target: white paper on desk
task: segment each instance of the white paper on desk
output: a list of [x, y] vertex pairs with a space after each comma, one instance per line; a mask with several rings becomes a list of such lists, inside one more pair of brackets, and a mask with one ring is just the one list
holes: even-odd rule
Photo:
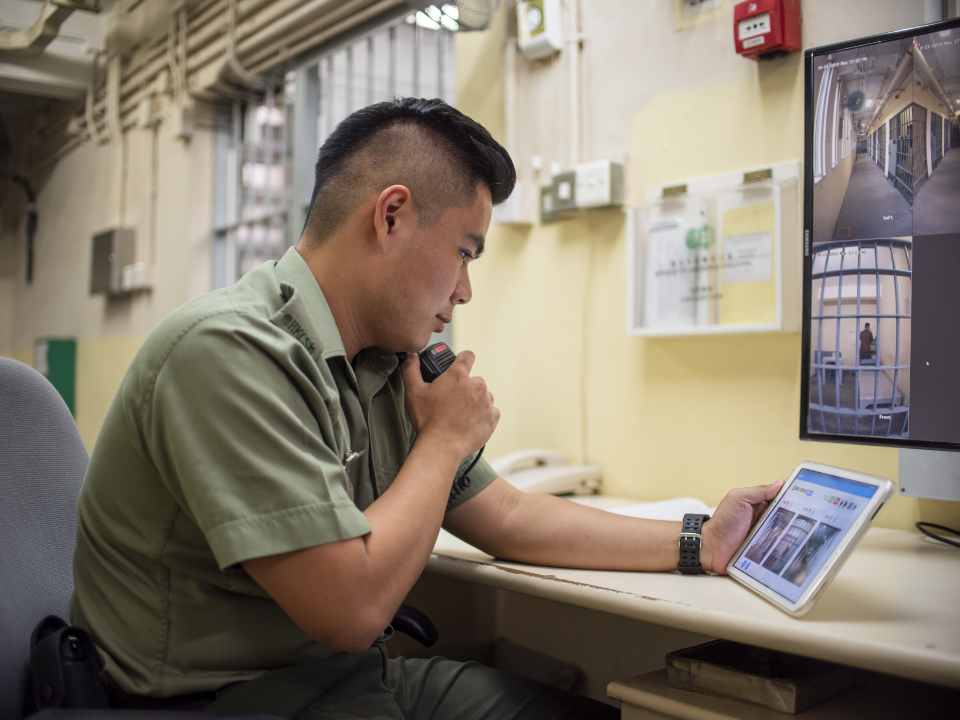
[[685, 513], [695, 513], [712, 515], [717, 508], [710, 508], [702, 501], [696, 498], [684, 497], [661, 501], [637, 504], [614, 509], [610, 511], [616, 514], [637, 518], [661, 520], [681, 521]]

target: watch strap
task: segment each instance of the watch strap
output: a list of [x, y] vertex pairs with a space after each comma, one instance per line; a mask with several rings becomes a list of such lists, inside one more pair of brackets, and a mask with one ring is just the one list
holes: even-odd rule
[[678, 565], [679, 572], [683, 574], [700, 574], [704, 572], [700, 562], [700, 550], [702, 546], [702, 525], [710, 519], [710, 515], [689, 513], [684, 515], [682, 529], [679, 539], [680, 558]]

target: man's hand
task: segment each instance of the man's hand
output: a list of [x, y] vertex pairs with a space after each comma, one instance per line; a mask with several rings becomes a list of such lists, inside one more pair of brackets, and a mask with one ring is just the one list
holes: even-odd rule
[[419, 439], [428, 439], [458, 449], [459, 457], [464, 458], [478, 451], [489, 440], [499, 420], [500, 412], [493, 404], [493, 397], [482, 378], [469, 376], [476, 357], [471, 351], [462, 351], [445, 373], [431, 383], [424, 382], [421, 375], [418, 355], [409, 352], [401, 367], [405, 389], [407, 411]]
[[701, 565], [705, 569], [721, 575], [726, 574], [725, 567], [746, 536], [750, 529], [766, 509], [770, 502], [780, 490], [783, 480], [770, 485], [736, 489], [729, 492], [718, 505], [716, 513], [702, 527]]

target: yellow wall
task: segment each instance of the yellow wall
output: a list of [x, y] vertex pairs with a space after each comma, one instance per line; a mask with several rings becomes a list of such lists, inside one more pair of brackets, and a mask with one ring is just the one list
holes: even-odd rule
[[88, 451], [92, 452], [102, 422], [124, 375], [133, 357], [145, 338], [142, 334], [114, 336], [80, 338], [77, 344], [77, 375], [75, 419], [82, 439]]
[[[487, 380], [502, 411], [500, 426], [488, 446], [491, 457], [525, 447], [542, 446], [566, 452], [573, 460], [601, 464], [607, 493], [651, 500], [690, 495], [715, 505], [730, 487], [771, 482], [788, 474], [802, 460], [820, 461], [897, 479], [897, 450], [799, 440], [800, 334], [777, 334], [731, 337], [651, 339], [626, 336], [626, 229], [622, 213], [608, 210], [546, 226], [491, 226], [484, 258], [471, 267], [474, 301], [458, 311], [453, 325], [457, 347], [477, 352], [476, 371]], [[582, 162], [624, 151], [628, 158], [629, 199], [637, 204], [651, 185], [803, 158], [803, 73], [800, 54], [759, 64], [733, 56], [730, 15], [677, 32], [671, 8], [652, 2], [601, 4], [583, 0], [583, 127], [595, 137], [584, 138]], [[509, 11], [503, 9], [492, 32], [457, 37], [458, 107], [504, 138], [504, 59]], [[822, 44], [922, 23], [922, 3], [852, 2], [839, 7], [820, 0], [804, 2], [805, 45]], [[897, 497], [878, 519], [879, 525], [906, 528], [919, 519], [959, 522], [960, 504]], [[530, 117], [537, 96], [518, 97], [518, 118]], [[512, 148], [522, 177], [528, 170], [526, 149]], [[619, 64], [598, 62], [619, 53]], [[632, 35], [615, 25], [635, 28]]]
[[842, 203], [848, 186], [856, 156], [856, 152], [851, 152], [834, 167], [828, 171], [820, 181], [814, 185], [814, 194], [818, 209], [814, 222], [813, 231], [813, 243], [832, 241], [842, 207]]

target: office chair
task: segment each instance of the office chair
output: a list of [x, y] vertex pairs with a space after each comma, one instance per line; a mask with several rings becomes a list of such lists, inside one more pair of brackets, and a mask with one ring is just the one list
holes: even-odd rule
[[73, 586], [72, 559], [76, 533], [75, 502], [89, 459], [70, 412], [53, 386], [40, 373], [17, 361], [0, 357], [0, 531], [0, 663], [0, 720], [20, 719], [27, 682], [31, 630], [47, 615], [65, 616]]
[[[75, 512], [76, 499], [88, 464], [88, 456], [70, 412], [53, 386], [38, 372], [18, 361], [0, 357], [0, 720], [20, 720], [27, 686], [31, 632], [46, 615], [65, 617], [73, 586], [72, 563], [77, 526]], [[152, 720], [168, 720], [169, 711], [72, 710], [46, 711], [33, 717], [44, 720], [102, 720], [135, 720], [147, 715]], [[403, 605], [393, 620], [393, 627], [428, 647], [436, 643], [437, 631], [429, 619], [414, 608]], [[176, 720], [186, 720], [194, 713], [176, 712]]]

